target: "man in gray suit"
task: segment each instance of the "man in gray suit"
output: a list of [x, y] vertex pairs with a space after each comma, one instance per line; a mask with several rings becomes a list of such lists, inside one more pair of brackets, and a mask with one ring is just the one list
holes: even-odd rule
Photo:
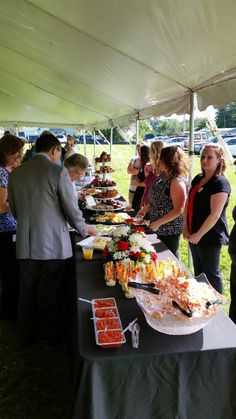
[[13, 171], [9, 180], [9, 202], [11, 210], [17, 221], [16, 255], [19, 261], [20, 277], [20, 295], [18, 313], [18, 318], [22, 340], [27, 344], [34, 338], [35, 330], [37, 292], [43, 270], [48, 283], [48, 296], [50, 300], [50, 308], [48, 321], [53, 339], [59, 338], [62, 331], [64, 301], [63, 296], [64, 291], [63, 286], [65, 278], [65, 271], [69, 260], [72, 256], [72, 249], [67, 222], [83, 236], [96, 234], [96, 230], [86, 224], [73, 194], [72, 183], [67, 169], [57, 165], [61, 155], [61, 145], [58, 139], [52, 133], [46, 133], [38, 138], [36, 142], [36, 156]]

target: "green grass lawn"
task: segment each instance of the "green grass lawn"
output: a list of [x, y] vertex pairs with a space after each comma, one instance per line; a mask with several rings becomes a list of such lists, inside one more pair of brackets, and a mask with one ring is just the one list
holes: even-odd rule
[[[6, 322], [0, 322], [0, 419], [70, 419], [70, 405], [72, 398], [72, 386], [70, 380], [66, 346], [61, 345], [56, 348], [49, 347], [42, 343], [25, 350], [18, 342], [16, 330], [16, 325]], [[115, 170], [112, 178], [117, 182], [119, 191], [127, 198], [130, 177], [127, 173], [127, 165], [134, 153], [134, 148], [128, 145], [113, 145], [112, 165]], [[229, 289], [230, 259], [227, 252], [227, 247], [222, 250], [221, 269], [224, 280], [224, 290], [229, 302]], [[229, 167], [226, 173], [232, 188], [232, 193], [227, 215], [229, 227], [231, 228], [233, 223], [231, 215], [235, 203], [236, 179], [233, 168]], [[187, 267], [188, 261], [188, 252], [187, 243], [182, 239], [180, 249], [180, 259]], [[199, 173], [199, 157], [195, 155], [193, 174]], [[96, 155], [100, 155], [103, 150], [109, 152], [109, 146], [97, 146]], [[87, 152], [89, 159], [93, 159], [93, 145], [87, 145]], [[83, 153], [83, 148], [81, 144], [79, 152]]]

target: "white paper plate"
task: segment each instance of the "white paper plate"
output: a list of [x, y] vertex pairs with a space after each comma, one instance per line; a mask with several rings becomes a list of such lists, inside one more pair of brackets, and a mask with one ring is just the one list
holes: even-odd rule
[[98, 250], [102, 250], [106, 247], [101, 247], [95, 244], [93, 244], [93, 241], [97, 238], [105, 239], [106, 241], [110, 241], [111, 239], [110, 237], [100, 236], [94, 236], [96, 237], [91, 236], [81, 241], [76, 243], [78, 245], [82, 247], [89, 247]]

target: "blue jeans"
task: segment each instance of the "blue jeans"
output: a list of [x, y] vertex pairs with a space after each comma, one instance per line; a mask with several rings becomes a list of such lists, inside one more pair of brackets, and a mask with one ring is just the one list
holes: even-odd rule
[[230, 290], [231, 300], [229, 312], [229, 316], [234, 323], [236, 324], [236, 254], [230, 254], [231, 259], [232, 263], [231, 265], [230, 284]]
[[193, 261], [195, 277], [199, 275], [204, 272], [209, 282], [218, 292], [222, 294], [223, 285], [222, 278], [220, 272], [220, 255], [222, 244], [217, 245], [203, 246], [198, 245], [190, 244], [190, 247]]

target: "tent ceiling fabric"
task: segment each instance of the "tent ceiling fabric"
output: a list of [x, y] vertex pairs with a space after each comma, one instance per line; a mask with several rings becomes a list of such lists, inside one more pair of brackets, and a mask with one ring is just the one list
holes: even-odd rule
[[189, 96], [191, 91], [197, 91], [200, 110], [204, 110], [210, 103], [216, 106], [235, 100], [236, 82], [236, 53], [235, 32], [236, 0], [140, 0], [33, 0], [0, 0], [0, 123], [6, 125], [16, 122], [22, 125], [49, 126], [106, 127], [112, 122], [121, 125], [137, 118], [146, 118], [174, 113], [183, 114], [189, 111]]

